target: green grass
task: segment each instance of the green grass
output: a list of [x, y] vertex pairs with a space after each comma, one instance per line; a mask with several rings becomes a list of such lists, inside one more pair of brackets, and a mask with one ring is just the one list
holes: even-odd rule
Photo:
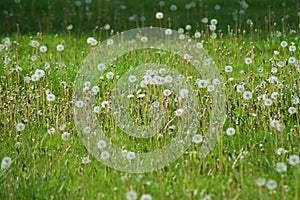
[[[160, 26], [160, 22], [155, 19], [155, 13], [161, 9], [158, 5], [158, 1], [145, 1], [139, 4], [135, 1], [126, 2], [127, 10], [119, 11], [122, 1], [93, 1], [92, 9], [95, 17], [89, 20], [85, 14], [83, 7], [77, 9], [73, 1], [51, 1], [52, 7], [49, 11], [47, 2], [22, 0], [21, 6], [9, 1], [0, 1], [0, 10], [8, 10], [16, 14], [8, 18], [1, 14], [0, 40], [9, 37], [12, 42], [11, 46], [0, 51], [0, 161], [7, 155], [13, 160], [9, 169], [0, 169], [0, 199], [126, 199], [126, 191], [135, 190], [138, 194], [138, 200], [144, 194], [150, 194], [153, 199], [202, 199], [206, 198], [219, 199], [298, 199], [300, 194], [300, 165], [292, 166], [287, 159], [292, 155], [300, 155], [299, 126], [299, 103], [293, 104], [292, 99], [300, 95], [300, 84], [299, 65], [288, 63], [288, 59], [293, 56], [300, 61], [299, 47], [299, 19], [296, 15], [300, 9], [298, 1], [288, 1], [284, 9], [281, 5], [281, 1], [270, 1], [274, 15], [266, 9], [268, 1], [251, 1], [241, 20], [234, 22], [231, 12], [235, 9], [241, 9], [238, 1], [220, 1], [221, 10], [217, 11], [212, 8], [218, 1], [197, 1], [197, 7], [188, 11], [184, 9], [185, 2], [179, 1], [166, 2], [166, 6], [163, 10], [165, 17], [162, 21], [162, 26], [177, 29], [188, 24], [192, 24], [192, 30], [185, 33], [193, 36], [197, 29], [202, 33], [201, 38], [196, 38], [208, 52], [215, 62], [223, 77], [226, 88], [227, 117], [217, 144], [205, 158], [198, 158], [200, 146], [193, 143], [183, 156], [165, 168], [150, 173], [134, 174], [117, 171], [97, 161], [86, 149], [75, 126], [73, 111], [74, 102], [72, 98], [75, 78], [85, 57], [96, 48], [87, 44], [86, 39], [91, 36], [101, 41], [117, 32], [143, 26], [141, 22], [129, 22], [128, 17], [135, 14], [146, 16], [145, 26], [153, 25]], [[123, 76], [129, 68], [147, 62], [162, 63], [174, 68], [186, 76], [193, 76], [191, 83], [195, 83], [197, 74], [177, 56], [166, 53], [160, 54], [155, 50], [149, 50], [146, 55], [141, 51], [132, 52], [118, 59], [113, 69], [109, 67], [106, 72], [113, 70], [116, 75]], [[155, 136], [149, 139], [135, 139], [125, 134], [115, 124], [113, 118], [106, 113], [100, 111], [99, 120], [107, 131], [107, 136], [120, 148], [141, 152], [165, 145], [176, 135], [176, 131], [165, 130], [166, 137]], [[197, 132], [205, 136], [206, 128], [210, 113], [209, 105], [209, 93], [204, 89], [194, 88], [198, 91], [204, 117]], [[148, 106], [142, 107], [138, 101], [132, 101], [132, 120], [147, 119]], [[105, 97], [105, 92], [110, 90], [116, 83], [117, 79], [112, 80], [105, 79], [98, 82], [100, 89], [98, 104], [110, 97]], [[202, 17], [216, 18], [218, 22], [216, 39], [210, 39], [211, 32], [201, 21]], [[36, 69], [44, 69], [45, 75], [38, 82], [25, 83], [24, 77], [33, 75]], [[259, 187], [255, 181], [261, 176], [267, 180], [274, 179], [278, 185], [273, 191], [266, 186]], [[242, 99], [243, 93], [236, 92], [236, 87], [243, 83], [246, 90], [253, 92], [253, 98], [249, 100]], [[279, 92], [278, 97], [273, 99], [272, 105], [267, 107], [259, 97], [265, 93], [269, 99], [273, 92]], [[40, 44], [48, 47], [48, 52], [44, 53], [29, 45], [31, 40], [37, 40]], [[278, 131], [270, 126], [273, 118], [285, 125], [284, 130]], [[278, 162], [286, 163], [288, 171], [280, 173], [275, 170]], [[52, 102], [47, 101], [45, 92], [48, 88], [57, 98]], [[232, 136], [227, 136], [226, 129], [233, 126], [237, 132]], [[25, 130], [18, 132], [15, 125], [19, 122], [25, 123]], [[179, 7], [176, 14], [168, 10], [169, 6], [174, 3]], [[108, 22], [114, 31], [104, 31], [101, 27]], [[66, 141], [61, 139], [62, 132], [69, 132], [71, 137]], [[70, 9], [79, 15], [69, 17], [64, 8]], [[57, 44], [63, 44], [66, 49], [59, 53], [56, 49]], [[278, 83], [269, 83], [268, 79], [273, 76], [278, 77]], [[249, 17], [255, 22], [253, 28], [245, 23]], [[223, 69], [230, 64], [234, 69], [230, 74]], [[290, 52], [287, 48], [293, 44], [298, 48], [295, 52]], [[282, 146], [287, 152], [279, 155], [275, 152]], [[245, 58], [252, 58], [253, 62], [249, 66], [244, 63]], [[291, 114], [287, 111], [291, 106], [295, 107], [297, 113]], [[81, 159], [87, 155], [91, 163], [84, 164]], [[75, 27], [69, 33], [65, 28], [71, 23]], [[282, 49], [280, 41], [287, 41], [288, 47]], [[167, 107], [173, 112], [176, 108], [176, 102]], [[290, 15], [289, 19], [280, 21], [286, 12]], [[278, 60], [286, 63], [283, 68], [277, 66]], [[53, 136], [47, 132], [52, 127], [56, 130]], [[276, 37], [276, 31], [281, 31], [282, 37]], [[51, 65], [48, 70], [44, 66], [47, 61]], [[270, 73], [273, 67], [277, 68], [277, 73]], [[10, 58], [10, 63], [4, 64], [6, 58]], [[31, 60], [31, 56], [36, 56], [36, 61]], [[17, 66], [21, 67], [22, 71], [16, 71]], [[289, 34], [292, 29], [298, 33]], [[278, 55], [274, 56], [274, 51], [279, 51]], [[272, 22], [264, 21], [270, 17]]]

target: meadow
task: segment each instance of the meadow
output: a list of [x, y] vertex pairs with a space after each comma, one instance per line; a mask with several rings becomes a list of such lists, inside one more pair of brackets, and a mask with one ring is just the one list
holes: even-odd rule
[[[59, 1], [3, 0], [0, 4], [0, 72], [0, 199], [107, 199], [112, 200], [217, 199], [286, 199], [296, 200], [300, 198], [300, 119], [299, 115], [300, 93], [300, 55], [299, 51], [300, 13], [300, 2], [296, 0], [284, 1], [259, 1], [217, 0], [173, 1], [73, 0]], [[109, 51], [96, 54], [100, 45], [112, 37], [116, 37], [123, 31], [151, 26], [176, 32], [183, 38], [192, 38], [197, 44], [197, 48], [210, 56], [221, 79], [208, 79], [198, 74], [194, 67], [181, 56], [169, 52], [151, 48], [132, 51], [115, 59], [112, 63], [94, 65], [96, 71], [102, 74], [89, 82], [79, 73], [87, 58], [100, 59], [105, 56], [114, 56]], [[105, 149], [111, 142], [124, 153], [127, 160], [135, 160], [139, 153], [152, 152], [169, 144], [177, 137], [181, 137], [180, 132], [186, 125], [193, 130], [187, 140], [191, 143], [174, 162], [158, 170], [149, 163], [145, 163], [146, 173], [133, 173], [117, 170], [99, 161], [112, 159]], [[205, 156], [200, 156], [203, 148], [209, 141], [210, 119], [215, 115], [221, 115], [221, 130], [217, 129], [219, 135], [216, 142]], [[89, 149], [89, 142], [81, 138], [93, 132], [93, 127], [81, 127], [80, 121], [87, 123], [97, 121], [108, 141], [93, 138], [97, 149]], [[77, 100], [75, 93], [83, 90], [92, 94], [96, 106], [84, 108], [88, 101]], [[120, 102], [128, 106], [127, 112], [119, 114], [115, 112]], [[218, 106], [226, 108], [226, 113], [213, 112], [214, 102], [221, 102]], [[219, 86], [224, 88], [225, 96], [213, 94]], [[146, 135], [154, 130], [159, 133], [145, 137], [136, 137], [141, 131]], [[93, 119], [79, 113], [88, 113], [92, 109]], [[150, 63], [155, 63], [160, 67], [148, 69]], [[178, 85], [190, 86], [189, 90], [177, 88]], [[174, 84], [167, 88], [161, 81]], [[124, 126], [122, 119], [130, 121], [129, 125]], [[167, 72], [173, 74], [168, 77], [161, 75]], [[160, 114], [164, 114], [164, 120], [159, 121]], [[183, 106], [190, 109], [186, 115]], [[196, 102], [194, 107], [190, 108], [191, 102]], [[152, 128], [138, 129], [148, 125]], [[128, 85], [138, 83], [134, 88]], [[155, 112], [157, 107], [164, 110]], [[101, 152], [95, 157], [94, 151]], [[93, 74], [92, 69], [86, 76]], [[145, 36], [142, 41], [147, 42]]]

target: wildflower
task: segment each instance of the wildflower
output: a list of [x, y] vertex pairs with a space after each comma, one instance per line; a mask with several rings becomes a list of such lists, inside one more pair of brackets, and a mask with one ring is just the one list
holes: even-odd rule
[[56, 47], [57, 51], [62, 52], [64, 50], [64, 46], [62, 44], [58, 44]]
[[265, 185], [266, 183], [266, 179], [264, 178], [257, 178], [256, 181], [256, 185], [258, 185], [260, 187]]
[[265, 98], [264, 101], [264, 105], [267, 106], [267, 107], [272, 105], [273, 101], [271, 99]]
[[167, 97], [167, 96], [171, 95], [171, 91], [168, 89], [166, 89], [163, 91], [163, 95]]
[[236, 86], [236, 90], [239, 94], [240, 93], [244, 91], [244, 86], [242, 85], [238, 85]]
[[216, 25], [211, 25], [213, 24], [209, 25], [209, 29], [212, 31], [215, 31], [216, 29]]
[[143, 43], [147, 43], [148, 39], [148, 37], [144, 36], [142, 38], [141, 36], [141, 40]]
[[97, 147], [100, 149], [102, 149], [106, 147], [107, 145], [105, 140], [99, 140], [97, 144]]
[[164, 1], [160, 1], [159, 4], [160, 7], [162, 7], [166, 4], [165, 3]]
[[148, 194], [143, 194], [140, 199], [141, 200], [152, 200], [152, 196]]
[[210, 92], [214, 91], [215, 87], [214, 85], [208, 85], [207, 87], [207, 91]]
[[35, 40], [31, 40], [30, 43], [31, 46], [35, 48], [39, 47], [40, 45], [40, 43], [39, 42]]
[[252, 63], [252, 59], [250, 58], [245, 58], [245, 64], [249, 65], [250, 64]]
[[97, 69], [100, 71], [104, 71], [106, 69], [106, 65], [104, 63], [100, 63], [97, 65]]
[[243, 94], [243, 98], [246, 100], [250, 100], [251, 99], [253, 95], [252, 96], [252, 92], [248, 91], [245, 91]]
[[280, 173], [288, 171], [287, 170], [287, 165], [283, 162], [278, 162], [276, 165], [275, 170]]
[[214, 7], [215, 10], [220, 10], [221, 8], [222, 7], [218, 4], [217, 3]]
[[288, 159], [289, 164], [293, 166], [295, 166], [299, 164], [300, 163], [300, 159], [298, 155], [290, 155]]
[[167, 75], [165, 78], [166, 83], [171, 83], [173, 81], [173, 77], [171, 75]]
[[206, 88], [208, 84], [208, 81], [206, 80], [197, 79], [196, 82], [199, 88]]
[[206, 18], [202, 18], [201, 22], [206, 24], [207, 22], [208, 24], [208, 18], [204, 17]]
[[203, 140], [203, 136], [199, 134], [197, 134], [193, 136], [192, 141], [197, 144], [201, 143]]
[[170, 10], [172, 11], [176, 11], [177, 10], [177, 6], [173, 4], [173, 5], [170, 6]]
[[100, 107], [99, 106], [95, 106], [93, 109], [94, 114], [95, 113], [99, 113], [100, 111]]
[[56, 128], [52, 127], [51, 128], [47, 130], [48, 134], [53, 135], [55, 133], [55, 129]]
[[181, 89], [179, 92], [180, 97], [183, 99], [187, 97], [188, 97], [189, 93], [190, 92], [186, 89]]
[[295, 107], [289, 107], [288, 110], [289, 114], [293, 114], [297, 113], [297, 111]]
[[281, 147], [277, 149], [276, 152], [277, 155], [281, 155], [287, 152], [288, 151]]
[[288, 58], [288, 62], [289, 64], [293, 64], [297, 62], [295, 61], [297, 61], [295, 57], [292, 56]]
[[163, 19], [164, 15], [162, 12], [157, 12], [156, 15], [156, 19]]
[[291, 100], [292, 104], [299, 104], [300, 100], [300, 98], [297, 96], [291, 98], [293, 99]]
[[218, 21], [215, 19], [211, 19], [210, 24], [213, 25], [217, 25]]
[[105, 30], [109, 30], [110, 29], [110, 25], [109, 24], [105, 24], [104, 27]]
[[235, 130], [233, 127], [231, 127], [227, 129], [226, 132], [227, 135], [230, 136], [234, 135], [236, 131]]
[[128, 78], [128, 81], [132, 83], [134, 83], [136, 80], [136, 76], [132, 75], [131, 74]]
[[274, 67], [271, 69], [271, 73], [274, 73], [272, 74], [277, 73], [278, 69]]
[[94, 46], [98, 44], [97, 40], [96, 39], [92, 37], [88, 37], [87, 40], [87, 44], [92, 45], [90, 46]]
[[39, 76], [37, 74], [33, 74], [31, 77], [31, 81], [35, 82], [39, 80]]
[[69, 31], [73, 29], [73, 25], [71, 24], [67, 26], [67, 30]]
[[[201, 33], [197, 31], [194, 35], [196, 39], [197, 38], [200, 38], [201, 37]], [[201, 42], [201, 44], [202, 44], [202, 43]]]
[[166, 35], [171, 35], [172, 34], [172, 30], [170, 29], [166, 29], [165, 32]]
[[47, 94], [46, 96], [47, 100], [51, 102], [55, 100], [55, 95], [53, 94]]
[[273, 190], [276, 189], [277, 185], [277, 182], [275, 180], [271, 179], [267, 181], [266, 186], [269, 190]]
[[80, 100], [78, 100], [75, 104], [76, 107], [81, 108], [84, 106], [84, 102]]
[[87, 164], [91, 162], [92, 161], [88, 158], [90, 157], [85, 156], [87, 157], [82, 157], [82, 160], [81, 160], [83, 164]]
[[64, 132], [61, 136], [62, 140], [66, 141], [67, 140], [69, 139], [70, 133], [66, 132]]
[[47, 52], [48, 48], [45, 46], [40, 46], [40, 52], [44, 53]]
[[186, 25], [185, 29], [188, 31], [192, 29], [191, 25]]
[[107, 43], [107, 46], [113, 45], [114, 44], [114, 40], [112, 39], [108, 39], [106, 43]]
[[35, 71], [35, 74], [40, 78], [42, 78], [45, 74], [44, 70], [38, 69]]
[[12, 161], [10, 157], [7, 156], [3, 158], [1, 164], [1, 168], [3, 169], [7, 169], [11, 166], [12, 162]]
[[289, 47], [289, 51], [291, 52], [295, 52], [297, 48], [295, 47], [297, 46], [292, 45], [290, 46]]
[[84, 127], [83, 132], [86, 133], [86, 134], [91, 132], [91, 128], [89, 126], [85, 126], [87, 127]]
[[23, 131], [25, 128], [25, 124], [21, 122], [20, 122], [16, 124], [16, 130], [19, 131]]
[[288, 45], [286, 41], [282, 41], [280, 44], [280, 46], [284, 48], [288, 46], [286, 45]]
[[109, 72], [106, 74], [106, 78], [109, 79], [113, 79], [114, 75], [114, 73], [113, 72]]
[[175, 110], [175, 116], [181, 116], [182, 115], [184, 110], [180, 108], [180, 109]]
[[128, 160], [132, 160], [136, 158], [136, 156], [134, 152], [129, 151], [129, 153], [128, 151], [126, 157]]
[[225, 72], [229, 73], [233, 71], [233, 70], [232, 66], [225, 66]]
[[105, 160], [109, 158], [110, 156], [109, 152], [107, 151], [103, 151], [100, 155], [101, 159]]
[[128, 191], [127, 191], [126, 195], [126, 199], [129, 200], [136, 200], [138, 196], [136, 191], [132, 190]]

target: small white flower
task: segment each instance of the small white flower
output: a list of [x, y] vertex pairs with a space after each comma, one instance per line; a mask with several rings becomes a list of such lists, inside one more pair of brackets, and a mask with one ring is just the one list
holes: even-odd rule
[[278, 162], [276, 165], [275, 170], [280, 173], [288, 171], [287, 170], [287, 165], [283, 162]]
[[132, 160], [136, 158], [136, 156], [134, 152], [129, 151], [129, 153], [128, 151], [126, 157], [128, 160]]
[[3, 169], [7, 169], [11, 166], [12, 162], [11, 158], [6, 156], [6, 157], [3, 158], [1, 164], [1, 168]]
[[127, 190], [126, 196], [126, 200], [137, 200], [138, 195], [136, 191], [132, 190], [128, 191]]
[[186, 89], [181, 89], [179, 92], [179, 96], [183, 99], [187, 97], [188, 97], [189, 93], [190, 92]]
[[248, 91], [245, 91], [243, 94], [243, 98], [246, 100], [250, 100], [251, 99], [253, 95], [252, 96], [252, 92]]
[[106, 78], [109, 79], [113, 79], [114, 75], [114, 73], [113, 72], [110, 72], [106, 73]]
[[53, 135], [55, 133], [55, 129], [56, 128], [52, 127], [51, 128], [47, 130], [48, 134]]
[[157, 12], [156, 15], [156, 19], [163, 19], [164, 15], [162, 12]]
[[236, 86], [236, 90], [239, 94], [240, 93], [244, 91], [244, 86], [242, 85], [238, 85]]
[[99, 140], [97, 144], [97, 147], [100, 149], [102, 149], [106, 147], [107, 145], [105, 140]]
[[293, 114], [297, 113], [297, 109], [294, 107], [289, 107], [288, 110], [289, 114]]
[[264, 178], [257, 178], [256, 181], [256, 185], [260, 187], [264, 186], [266, 183], [266, 179]]
[[203, 140], [203, 136], [199, 134], [197, 134], [193, 136], [192, 141], [197, 144], [201, 143]]
[[226, 133], [229, 137], [230, 136], [234, 135], [236, 131], [235, 130], [233, 127], [229, 127], [226, 131]]
[[66, 132], [64, 132], [61, 136], [62, 140], [66, 141], [67, 140], [69, 139], [70, 133]]
[[87, 40], [87, 44], [91, 45], [92, 46], [96, 46], [98, 43], [96, 39], [92, 37], [88, 37]]
[[269, 190], [272, 190], [276, 189], [277, 185], [277, 182], [274, 180], [271, 179], [267, 181], [266, 186]]
[[289, 155], [288, 161], [290, 165], [295, 166], [299, 164], [300, 163], [300, 159], [298, 155], [291, 155], [290, 157]]
[[106, 65], [104, 63], [100, 63], [97, 65], [97, 69], [100, 71], [104, 71], [106, 69]]
[[47, 52], [48, 48], [45, 46], [40, 46], [40, 52], [44, 53]]
[[137, 80], [136, 76], [132, 75], [131, 74], [128, 78], [128, 81], [132, 83], [136, 81]]
[[184, 110], [180, 108], [180, 109], [175, 110], [175, 116], [181, 116], [183, 114]]
[[142, 37], [141, 38], [141, 42], [143, 43], [147, 43], [148, 39], [148, 37], [144, 36]]
[[107, 151], [103, 151], [100, 156], [102, 160], [105, 160], [109, 158], [110, 156], [109, 152]]
[[148, 194], [143, 194], [140, 199], [141, 200], [152, 200], [152, 196]]
[[245, 64], [249, 65], [250, 64], [252, 63], [252, 59], [250, 58], [245, 58]]
[[281, 155], [288, 152], [288, 151], [281, 147], [277, 149], [276, 152], [277, 155]]
[[50, 93], [51, 94], [47, 94], [46, 99], [47, 97], [47, 100], [51, 102], [55, 100], [55, 95]]
[[62, 51], [64, 50], [64, 46], [62, 44], [58, 44], [56, 47], [57, 51], [61, 52]]
[[264, 101], [264, 105], [267, 106], [267, 107], [272, 105], [273, 101], [271, 99], [265, 98]]
[[80, 100], [78, 100], [75, 104], [76, 107], [81, 108], [84, 106], [84, 102]]
[[225, 72], [229, 73], [233, 71], [233, 70], [232, 66], [225, 66]]
[[83, 164], [87, 164], [91, 162], [92, 161], [88, 158], [90, 157], [85, 156], [87, 157], [82, 157], [82, 160], [81, 160]]
[[21, 122], [20, 122], [16, 124], [16, 130], [19, 131], [23, 131], [25, 128], [25, 124]]
[[280, 44], [280, 46], [284, 48], [288, 46], [286, 45], [288, 45], [286, 41], [282, 41]]

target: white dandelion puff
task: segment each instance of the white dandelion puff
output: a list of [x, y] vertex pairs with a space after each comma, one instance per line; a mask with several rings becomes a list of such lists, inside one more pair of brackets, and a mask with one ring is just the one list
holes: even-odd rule
[[12, 161], [10, 157], [7, 156], [3, 158], [1, 164], [1, 168], [3, 169], [7, 169], [11, 166], [12, 162]]

